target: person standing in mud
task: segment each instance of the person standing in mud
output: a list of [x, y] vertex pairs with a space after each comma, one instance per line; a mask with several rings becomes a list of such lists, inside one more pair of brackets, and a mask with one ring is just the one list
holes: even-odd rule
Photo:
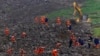
[[40, 22], [41, 24], [45, 24], [45, 16], [41, 16], [40, 18]]
[[40, 19], [40, 23], [45, 25], [48, 26], [48, 18], [45, 17], [47, 16], [41, 16]]
[[80, 43], [76, 40], [74, 43], [75, 48], [76, 47], [79, 47], [80, 45]]
[[59, 42], [57, 42], [55, 47], [58, 48], [63, 44]]
[[10, 34], [10, 30], [7, 26], [4, 30], [4, 33], [7, 38], [7, 40], [10, 40], [10, 36], [9, 36]]
[[92, 34], [88, 34], [89, 40], [93, 41], [93, 39]]
[[26, 32], [22, 32], [21, 37], [24, 38], [27, 36]]
[[51, 52], [52, 56], [58, 56], [58, 50], [57, 49], [53, 49]]
[[92, 46], [92, 41], [90, 40], [88, 40], [88, 46], [86, 47], [91, 48]]
[[77, 41], [75, 36], [74, 33], [71, 33], [70, 39], [69, 42], [69, 47], [73, 46], [71, 45], [78, 46], [79, 46], [79, 42]]
[[66, 25], [68, 29], [69, 33], [70, 31], [71, 33], [72, 27], [70, 20], [66, 20]]
[[16, 39], [15, 36], [11, 36], [11, 39], [10, 39], [13, 44], [16, 43]]
[[56, 22], [57, 25], [61, 25], [61, 21], [60, 17], [57, 17]]
[[100, 47], [99, 43], [99, 39], [97, 38], [94, 39], [95, 48], [99, 48]]
[[26, 51], [25, 50], [21, 48], [19, 51], [20, 55], [21, 56], [25, 56], [26, 55]]
[[38, 56], [42, 55], [44, 53], [45, 47], [37, 47], [34, 51], [33, 49], [33, 53]]
[[34, 23], [39, 24], [39, 17], [37, 15], [34, 19]]
[[70, 38], [69, 41], [69, 47], [68, 45], [69, 48], [72, 47], [73, 42]]
[[10, 41], [12, 43], [12, 47], [15, 47], [16, 43], [16, 38], [13, 34], [13, 36], [11, 36]]
[[78, 40], [78, 41], [81, 46], [84, 45], [84, 40], [79, 37]]
[[12, 56], [14, 48], [13, 50], [13, 48], [9, 48], [6, 53], [7, 53], [7, 56]]
[[5, 36], [9, 36], [10, 32], [9, 28], [7, 26], [4, 31]]

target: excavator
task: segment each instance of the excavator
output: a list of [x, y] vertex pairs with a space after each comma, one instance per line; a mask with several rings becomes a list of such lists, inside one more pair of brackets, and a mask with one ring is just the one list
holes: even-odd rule
[[[79, 18], [76, 19], [76, 22], [81, 22], [82, 21], [84, 17], [83, 18], [83, 14], [79, 5], [77, 4], [79, 3], [73, 2], [74, 11], [73, 14], [75, 17], [77, 12], [79, 14]], [[86, 22], [91, 22], [90, 18], [86, 18]]]

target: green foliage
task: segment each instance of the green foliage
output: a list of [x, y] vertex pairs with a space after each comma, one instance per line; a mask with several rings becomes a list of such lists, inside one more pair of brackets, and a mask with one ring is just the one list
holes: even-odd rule
[[93, 30], [94, 36], [100, 37], [100, 28], [94, 28]]
[[73, 12], [73, 9], [71, 8], [65, 8], [67, 9], [63, 9], [51, 12], [51, 13], [46, 14], [48, 18], [52, 18], [51, 19], [53, 18], [60, 17], [71, 17]]

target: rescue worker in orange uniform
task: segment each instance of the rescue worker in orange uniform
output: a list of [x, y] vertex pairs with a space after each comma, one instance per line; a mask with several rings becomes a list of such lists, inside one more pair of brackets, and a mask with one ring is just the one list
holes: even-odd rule
[[4, 34], [7, 36], [9, 36], [10, 32], [9, 28], [6, 27], [4, 31]]
[[48, 26], [48, 18], [45, 17], [47, 16], [41, 16], [40, 19], [40, 23], [42, 24], [46, 24], [44, 25]]
[[13, 44], [14, 42], [15, 44], [16, 40], [15, 36], [11, 36], [11, 39], [10, 39]]
[[25, 56], [26, 52], [25, 50], [21, 48], [19, 52], [20, 52], [20, 56]]
[[7, 51], [7, 56], [12, 56], [13, 52], [13, 48], [9, 48]]
[[35, 51], [34, 49], [33, 52], [35, 55], [39, 55], [38, 52], [39, 52], [37, 47], [36, 49], [35, 47]]
[[80, 47], [80, 44], [77, 40], [74, 42], [74, 46], [78, 47], [79, 45]]
[[26, 32], [22, 32], [21, 37], [24, 38], [27, 36]]
[[52, 55], [53, 56], [58, 56], [58, 50], [57, 49], [53, 49], [51, 53]]
[[45, 47], [39, 47], [37, 48], [33, 51], [35, 55], [42, 55], [44, 53]]
[[61, 25], [61, 21], [60, 17], [57, 17], [56, 22], [57, 25]]
[[41, 16], [40, 18], [40, 22], [41, 24], [45, 24], [45, 19], [46, 17], [45, 16]]

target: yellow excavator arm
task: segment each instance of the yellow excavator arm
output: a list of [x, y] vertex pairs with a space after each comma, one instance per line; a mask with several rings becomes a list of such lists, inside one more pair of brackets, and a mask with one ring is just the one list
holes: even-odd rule
[[[73, 14], [75, 17], [77, 12], [79, 14], [79, 18], [76, 19], [76, 22], [79, 22], [83, 20], [83, 16], [80, 6], [77, 4], [79, 3], [73, 2], [74, 11]], [[91, 19], [89, 18], [87, 18], [86, 22], [91, 22]]]
[[78, 11], [80, 17], [82, 17], [82, 12], [80, 6], [75, 2], [73, 2], [74, 11], [73, 13], [74, 17]]

